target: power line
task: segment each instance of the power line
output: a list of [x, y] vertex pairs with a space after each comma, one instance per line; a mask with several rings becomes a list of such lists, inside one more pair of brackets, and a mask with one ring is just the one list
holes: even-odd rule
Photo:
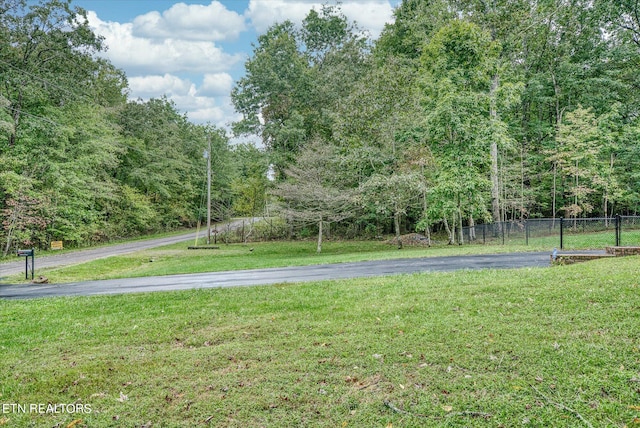
[[7, 109], [17, 113], [41, 120], [59, 127], [63, 127], [63, 125], [57, 122], [41, 116], [35, 115], [17, 108], [16, 108], [10, 106], [6, 106]]
[[0, 63], [1, 63], [11, 68], [20, 73], [28, 76], [32, 78], [40, 81], [46, 85], [54, 88], [58, 90], [74, 97], [83, 98], [91, 103], [95, 105], [99, 105], [88, 95], [83, 93], [76, 93], [71, 91], [67, 88], [61, 87], [55, 84], [41, 76], [36, 75], [25, 70], [21, 69], [10, 63], [0, 58]]
[[[71, 91], [68, 87], [63, 87], [39, 75], [29, 72], [18, 67], [5, 60], [0, 58], [0, 63], [5, 65], [16, 71], [42, 83], [46, 86], [54, 88], [74, 98], [80, 98], [85, 100], [91, 105], [99, 107], [105, 107], [98, 103], [90, 96], [84, 93]], [[140, 148], [116, 141], [112, 141], [113, 145], [123, 149], [127, 149], [141, 153], [151, 158], [159, 160], [166, 160], [165, 156]], [[45, 117], [30, 113], [19, 108], [8, 106], [5, 107], [9, 110], [58, 127], [64, 127], [65, 125]]]
[[[156, 154], [143, 148], [132, 146], [115, 140], [111, 142], [115, 146], [123, 149], [127, 149], [138, 152], [142, 153], [151, 158], [158, 160], [166, 160], [166, 156], [160, 154]], [[65, 126], [65, 125], [42, 116], [36, 115], [10, 106], [5, 107], [13, 112], [17, 112], [23, 115], [28, 116], [34, 119], [42, 121], [61, 128]]]
[[[71, 91], [66, 88], [61, 87], [42, 77], [25, 71], [2, 59], [0, 59], [0, 63], [4, 64], [19, 72], [61, 91], [71, 96], [85, 99], [94, 106], [103, 107], [97, 103], [89, 96], [83, 93], [76, 93]], [[30, 117], [37, 120], [51, 124], [58, 127], [64, 127], [65, 125], [45, 117], [30, 113], [20, 108], [13, 107], [9, 105], [5, 107], [11, 111]], [[118, 147], [144, 153], [148, 156], [159, 159], [165, 159], [164, 156], [154, 154], [141, 148], [136, 147], [119, 142], [114, 141], [113, 144]]]

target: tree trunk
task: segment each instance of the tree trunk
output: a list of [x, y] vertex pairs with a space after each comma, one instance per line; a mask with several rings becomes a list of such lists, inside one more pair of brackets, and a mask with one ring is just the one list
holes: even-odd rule
[[20, 215], [19, 211], [21, 207], [15, 206], [10, 215], [7, 221], [6, 230], [6, 244], [3, 252], [3, 256], [7, 256], [10, 250], [13, 240], [14, 232], [16, 228], [16, 224]]
[[10, 227], [7, 232], [6, 243], [3, 253], [3, 256], [7, 256], [11, 247], [12, 242], [13, 238], [13, 227]]
[[556, 208], [556, 204], [557, 182], [557, 162], [554, 161], [553, 168], [553, 174], [552, 195], [552, 227], [555, 228]]
[[[578, 166], [578, 162], [577, 159], [575, 163], [576, 167], [576, 171], [575, 182], [576, 190], [574, 200], [576, 207], [579, 207], [579, 202], [581, 202], [578, 196], [579, 188], [579, 181]], [[576, 212], [576, 218], [577, 216], [578, 212], [577, 214]]]
[[609, 201], [609, 187], [611, 179], [613, 173], [614, 161], [614, 156], [613, 152], [610, 156], [610, 160], [609, 171], [604, 190], [603, 201], [603, 208], [605, 220], [605, 226], [609, 226], [609, 213], [608, 215], [609, 207], [608, 209]]
[[459, 238], [458, 243], [459, 245], [463, 245], [464, 241], [463, 228], [463, 218], [461, 209], [459, 207], [458, 214], [459, 228], [458, 232]]
[[448, 235], [448, 245], [452, 245], [454, 242], [454, 237], [451, 229], [449, 226], [446, 216], [442, 218], [444, 219], [443, 220], [446, 231]]
[[476, 239], [475, 223], [472, 215], [469, 215], [469, 241], [475, 241]]
[[321, 253], [322, 247], [323, 224], [323, 222], [321, 219], [318, 224], [319, 231], [318, 232], [317, 249], [317, 253]]
[[[423, 192], [422, 196], [423, 202], [423, 216], [426, 220], [427, 216], [427, 208], [428, 210], [427, 201], [427, 188], [426, 184], [423, 188]], [[427, 239], [427, 244], [430, 248], [431, 244], [430, 227], [428, 223], [425, 227], [425, 235]], [[424, 165], [421, 165], [421, 172], [423, 179], [424, 177]]]
[[521, 148], [521, 160], [520, 164], [521, 172], [521, 189], [520, 187], [521, 194], [520, 219], [523, 220], [525, 219], [525, 215], [528, 215], [525, 208], [525, 183], [524, 185], [525, 179], [525, 171], [524, 148], [524, 144]]
[[451, 233], [450, 242], [452, 245], [455, 244], [456, 238], [456, 217], [457, 213], [453, 211], [452, 218]]
[[402, 249], [403, 245], [400, 236], [400, 213], [396, 211], [394, 214], [394, 224], [396, 239], [398, 245], [398, 249]]
[[431, 238], [430, 229], [430, 225], [426, 224], [428, 225], [425, 228], [425, 233], [427, 240], [427, 244], [429, 248], [431, 245]]

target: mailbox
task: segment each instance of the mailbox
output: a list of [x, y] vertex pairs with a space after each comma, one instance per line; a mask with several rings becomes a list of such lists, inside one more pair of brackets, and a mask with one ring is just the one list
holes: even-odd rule
[[19, 249], [17, 252], [17, 256], [29, 257], [33, 257], [34, 255], [34, 249]]
[[[25, 279], [28, 279], [29, 270], [31, 270], [31, 279], [34, 280], [34, 261], [35, 249], [17, 249], [17, 256], [21, 257], [25, 257]], [[31, 266], [29, 266], [29, 258], [31, 258]]]

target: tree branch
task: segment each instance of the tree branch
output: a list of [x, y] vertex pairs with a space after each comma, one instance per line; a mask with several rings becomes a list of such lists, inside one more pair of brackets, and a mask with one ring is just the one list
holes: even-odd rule
[[555, 402], [548, 397], [540, 391], [534, 386], [530, 385], [533, 390], [540, 396], [546, 400], [546, 401], [562, 410], [566, 411], [572, 414], [580, 420], [588, 427], [593, 428], [593, 425], [588, 421], [578, 412], [568, 407], [561, 403]]
[[389, 401], [385, 400], [384, 402], [385, 406], [397, 413], [411, 416], [421, 418], [430, 418], [430, 416], [416, 413], [412, 413], [401, 409], [397, 407], [392, 403]]
[[[399, 408], [389, 401], [385, 400], [384, 402], [385, 406], [397, 413], [414, 417], [426, 419], [432, 418], [437, 419], [438, 417], [431, 416], [422, 414], [409, 412]], [[458, 412], [448, 413], [445, 417], [454, 417], [458, 416], [463, 417], [477, 417], [481, 418], [488, 419], [492, 417], [492, 415], [487, 413], [482, 412], [468, 411], [464, 411], [462, 412]]]

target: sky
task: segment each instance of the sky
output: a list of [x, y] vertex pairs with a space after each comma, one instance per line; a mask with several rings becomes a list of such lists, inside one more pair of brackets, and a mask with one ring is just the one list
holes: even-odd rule
[[[165, 96], [174, 102], [178, 110], [195, 123], [208, 123], [227, 129], [231, 123], [240, 119], [230, 100], [230, 94], [235, 82], [244, 75], [244, 64], [251, 55], [258, 36], [275, 23], [288, 19], [299, 25], [312, 7], [319, 11], [323, 3], [334, 4], [325, 0], [187, 0], [180, 2], [173, 0], [73, 0], [72, 4], [88, 11], [89, 22], [95, 33], [103, 36], [108, 49], [101, 54], [126, 73], [130, 90], [130, 98], [146, 100]], [[385, 24], [393, 21], [393, 8], [400, 0], [341, 0], [341, 7], [344, 14], [374, 38], [378, 37]]]

